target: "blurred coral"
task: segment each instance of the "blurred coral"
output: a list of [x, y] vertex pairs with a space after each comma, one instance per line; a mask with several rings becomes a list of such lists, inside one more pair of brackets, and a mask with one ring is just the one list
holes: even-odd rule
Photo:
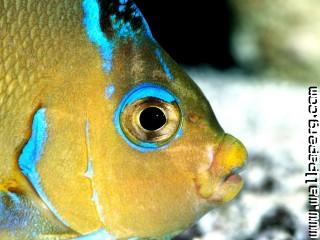
[[234, 12], [234, 27], [232, 45], [234, 55], [242, 67], [250, 71], [257, 73], [266, 73], [282, 78], [293, 79], [304, 82], [319, 81], [320, 75], [320, 5], [320, 1], [316, 0], [290, 0], [286, 1], [276, 0], [245, 0], [241, 1], [235, 0], [229, 0]]

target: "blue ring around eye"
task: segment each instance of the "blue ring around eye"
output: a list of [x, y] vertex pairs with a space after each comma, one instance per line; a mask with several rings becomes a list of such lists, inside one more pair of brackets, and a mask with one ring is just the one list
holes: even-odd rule
[[[122, 112], [127, 105], [131, 104], [140, 99], [150, 97], [157, 98], [168, 103], [176, 102], [179, 106], [180, 101], [176, 96], [162, 86], [150, 83], [142, 83], [132, 89], [124, 96], [115, 112], [114, 116], [114, 120], [115, 126], [117, 131], [121, 136], [130, 146], [139, 151], [144, 152], [148, 152], [157, 150], [162, 149], [166, 147], [174, 140], [182, 136], [183, 133], [182, 128], [182, 121], [176, 134], [169, 143], [164, 145], [160, 146], [155, 143], [145, 142], [134, 143], [126, 136], [121, 127], [120, 121], [120, 117]], [[181, 111], [182, 120], [183, 119], [183, 115]]]

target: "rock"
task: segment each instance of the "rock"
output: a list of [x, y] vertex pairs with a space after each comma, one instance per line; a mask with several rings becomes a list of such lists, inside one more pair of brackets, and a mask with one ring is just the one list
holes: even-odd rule
[[290, 240], [294, 236], [296, 232], [296, 228], [294, 218], [288, 209], [287, 209], [283, 206], [279, 206], [274, 209], [265, 215], [261, 220], [260, 225], [258, 230], [259, 234], [263, 233], [265, 235], [268, 231], [270, 236], [274, 236], [275, 234], [273, 233], [277, 232], [281, 233], [281, 235], [290, 237]]

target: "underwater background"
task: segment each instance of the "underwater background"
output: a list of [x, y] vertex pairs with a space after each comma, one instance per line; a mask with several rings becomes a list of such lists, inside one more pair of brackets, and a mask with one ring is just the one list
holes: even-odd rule
[[211, 212], [201, 219], [199, 223], [184, 233], [176, 237], [175, 240], [199, 239], [204, 240], [309, 240], [307, 232], [307, 210], [308, 206], [307, 187], [304, 182], [304, 175], [307, 165], [307, 107], [308, 87], [314, 85], [320, 86], [320, 2], [315, 0], [261, 1], [245, 0], [199, 1], [191, 3], [165, 0], [146, 1], [138, 0], [137, 4], [141, 9], [159, 42], [177, 62], [183, 65], [202, 90], [210, 102], [217, 117], [225, 131], [239, 137], [249, 151], [249, 160], [246, 169], [242, 174], [246, 182], [244, 189], [235, 200]]

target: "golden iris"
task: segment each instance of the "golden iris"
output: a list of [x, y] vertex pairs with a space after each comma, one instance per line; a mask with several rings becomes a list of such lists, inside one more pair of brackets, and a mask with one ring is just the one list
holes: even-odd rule
[[133, 143], [138, 144], [142, 142], [155, 143], [159, 146], [165, 145], [167, 143], [175, 136], [181, 126], [182, 116], [180, 108], [176, 102], [169, 103], [157, 98], [151, 97], [140, 99], [126, 106], [120, 117], [121, 127], [123, 131], [126, 135]]

